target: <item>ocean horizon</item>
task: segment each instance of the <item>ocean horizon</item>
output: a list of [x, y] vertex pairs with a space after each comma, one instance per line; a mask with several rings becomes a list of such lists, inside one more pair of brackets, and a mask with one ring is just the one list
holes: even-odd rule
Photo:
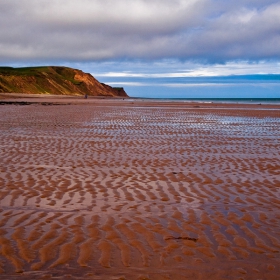
[[133, 99], [137, 100], [138, 99], [148, 100], [153, 101], [151, 100], [166, 102], [178, 101], [185, 102], [189, 102], [208, 103], [226, 103], [247, 104], [274, 104], [272, 105], [279, 104], [280, 106], [280, 98], [158, 98], [138, 97], [131, 97], [130, 100]]

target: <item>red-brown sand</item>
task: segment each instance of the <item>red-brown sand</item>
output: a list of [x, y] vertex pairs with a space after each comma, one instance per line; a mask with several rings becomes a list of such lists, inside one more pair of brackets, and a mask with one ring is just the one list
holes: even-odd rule
[[31, 105], [9, 104], [0, 107], [0, 279], [124, 279], [128, 280], [149, 279], [153, 280], [216, 279], [280, 279], [280, 107], [276, 105], [203, 104], [176, 102], [155, 102], [132, 99], [67, 98], [51, 97], [11, 99], [12, 95], [6, 96], [4, 101], [19, 102], [31, 102]]

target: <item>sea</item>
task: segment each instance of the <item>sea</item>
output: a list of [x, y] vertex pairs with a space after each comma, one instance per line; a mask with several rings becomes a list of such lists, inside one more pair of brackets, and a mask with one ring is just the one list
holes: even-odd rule
[[280, 105], [280, 98], [150, 98], [134, 97], [129, 99], [129, 101], [133, 100], [133, 99], [137, 100], [140, 99], [152, 101], [171, 102], [188, 102], [209, 103], [224, 103], [245, 104], [263, 104]]

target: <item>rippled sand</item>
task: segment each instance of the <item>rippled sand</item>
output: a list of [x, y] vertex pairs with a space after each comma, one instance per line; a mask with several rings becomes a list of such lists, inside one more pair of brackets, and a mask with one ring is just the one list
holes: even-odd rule
[[66, 105], [47, 106], [32, 104], [27, 106], [11, 105], [0, 105], [0, 279], [149, 279], [153, 280], [210, 279], [279, 279], [280, 263], [280, 110], [263, 106], [213, 105], [196, 107], [189, 104], [147, 103], [139, 101], [84, 101]]

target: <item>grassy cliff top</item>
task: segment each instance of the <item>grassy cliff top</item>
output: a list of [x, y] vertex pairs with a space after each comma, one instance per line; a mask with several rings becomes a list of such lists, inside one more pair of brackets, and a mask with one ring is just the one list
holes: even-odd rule
[[40, 66], [38, 67], [23, 67], [19, 68], [7, 67], [0, 67], [0, 92], [6, 92], [38, 94], [52, 94], [75, 95], [81, 95], [86, 94], [94, 96], [118, 96], [127, 97], [127, 95], [123, 89], [121, 90], [118, 88], [115, 89], [107, 85], [100, 83], [90, 74], [77, 69], [59, 66]]

